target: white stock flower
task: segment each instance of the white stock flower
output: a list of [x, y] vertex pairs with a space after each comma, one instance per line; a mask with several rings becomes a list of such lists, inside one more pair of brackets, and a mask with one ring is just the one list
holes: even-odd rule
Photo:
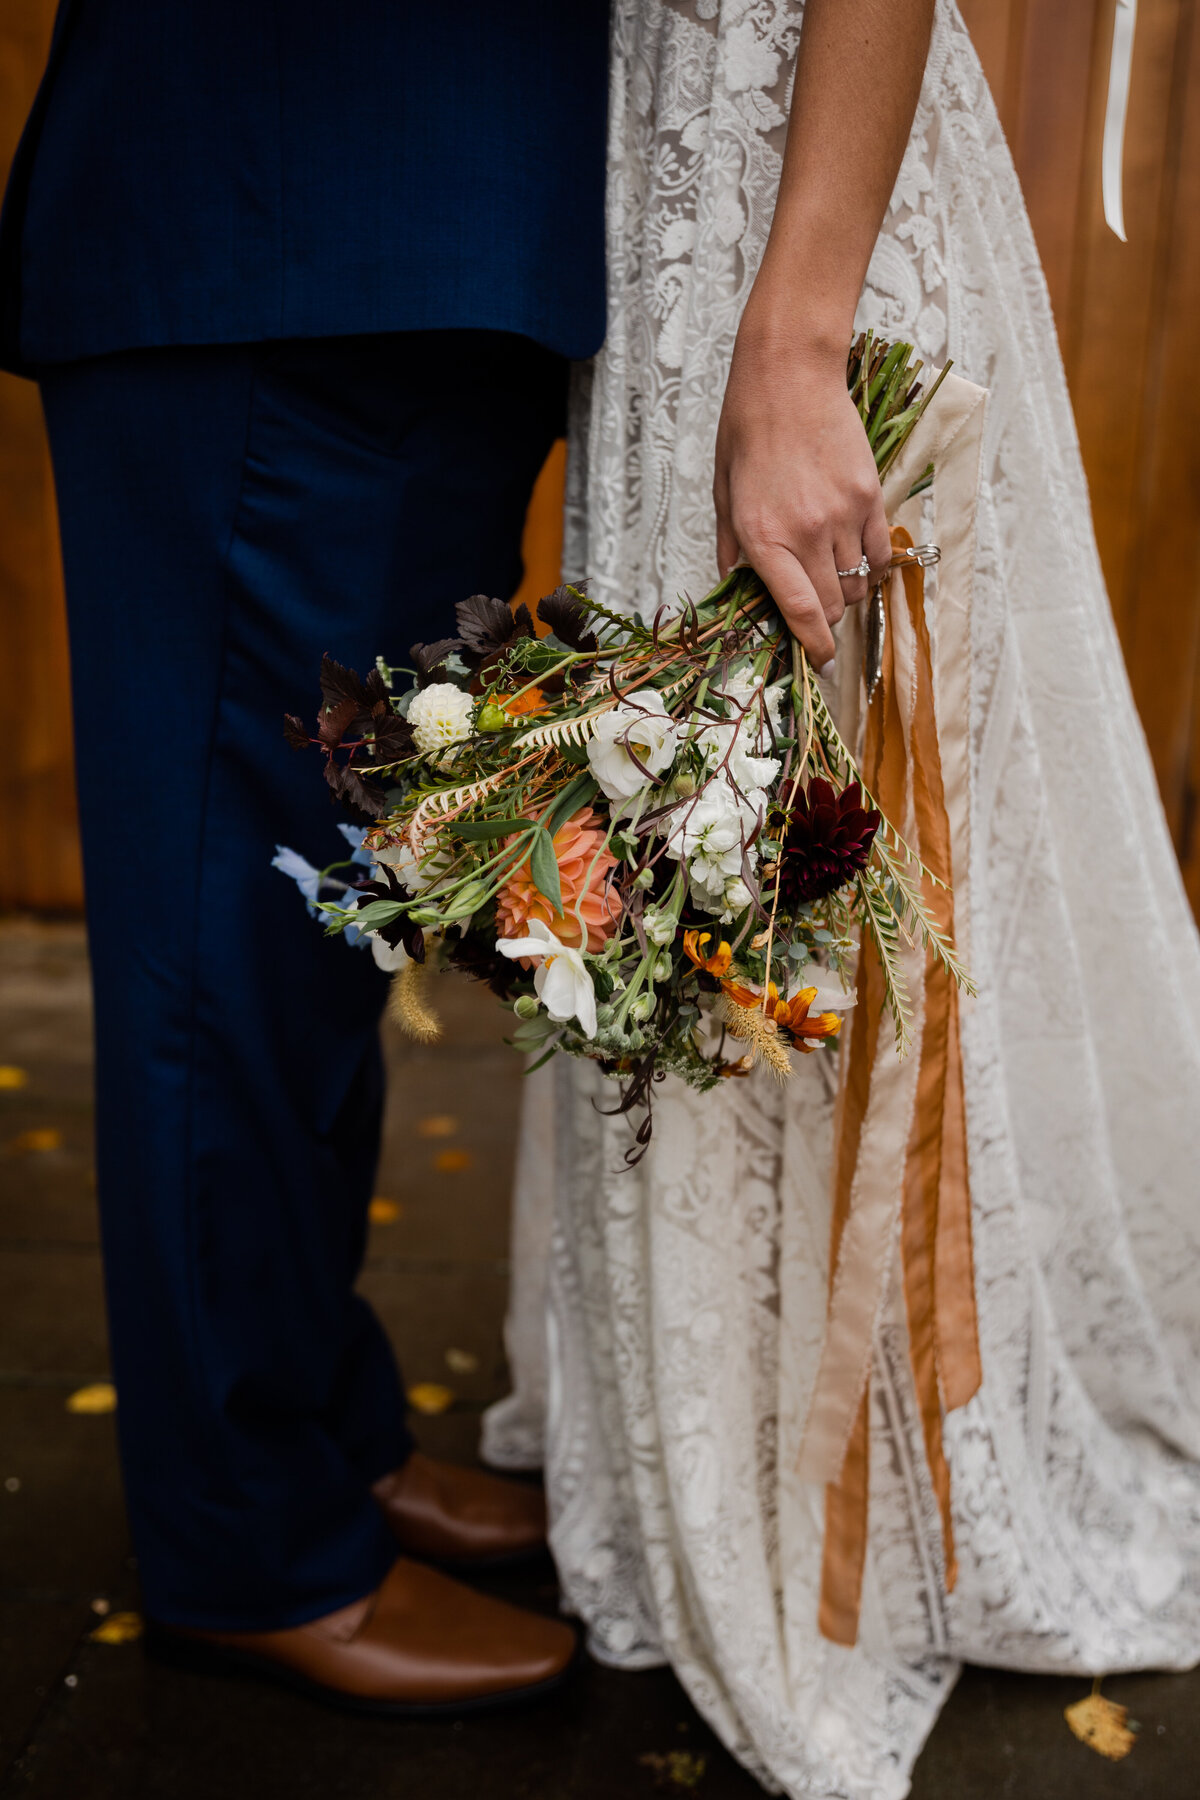
[[756, 850], [747, 850], [747, 841], [759, 822], [759, 815], [739, 799], [725, 781], [712, 781], [695, 800], [682, 805], [674, 816], [668, 846], [670, 854], [687, 863], [694, 896], [713, 910], [724, 910], [726, 883], [741, 875], [745, 858], [755, 861]]
[[672, 943], [677, 931], [678, 923], [674, 914], [668, 910], [653, 907], [645, 908], [642, 921], [644, 930], [648, 941], [660, 947]]
[[512, 959], [541, 959], [534, 977], [535, 990], [550, 1019], [557, 1023], [577, 1019], [585, 1037], [594, 1038], [597, 1028], [596, 998], [592, 978], [579, 951], [563, 945], [543, 921], [535, 918], [529, 922], [529, 935], [519, 939], [499, 938], [495, 946], [496, 952]]
[[744, 794], [766, 788], [778, 775], [781, 765], [779, 759], [755, 754], [753, 744], [754, 721], [751, 717], [743, 724], [739, 719], [716, 723], [705, 727], [697, 734], [696, 742], [709, 768], [720, 771], [721, 775]]
[[657, 689], [648, 691], [620, 704], [599, 719], [587, 747], [590, 770], [608, 799], [615, 802], [628, 800], [647, 786], [650, 776], [658, 775], [672, 763], [677, 749], [677, 730]]
[[732, 915], [741, 912], [751, 903], [752, 897], [750, 890], [740, 874], [725, 883], [723, 895], [724, 903]]
[[408, 709], [408, 722], [412, 726], [415, 746], [422, 755], [435, 756], [445, 751], [448, 746], [470, 735], [473, 702], [470, 695], [452, 683], [433, 683], [416, 693]]

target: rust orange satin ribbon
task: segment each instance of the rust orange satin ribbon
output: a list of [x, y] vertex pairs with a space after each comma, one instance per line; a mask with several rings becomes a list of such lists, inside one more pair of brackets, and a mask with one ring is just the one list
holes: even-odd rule
[[[927, 953], [915, 1109], [905, 1157], [900, 1242], [911, 1360], [930, 1474], [941, 1515], [947, 1590], [956, 1579], [949, 1473], [942, 1438], [942, 1413], [967, 1402], [981, 1383], [971, 1238], [970, 1203], [957, 984]], [[886, 631], [880, 684], [867, 714], [863, 777], [886, 815], [897, 822], [906, 818], [910, 785], [919, 857], [947, 887], [925, 883], [925, 899], [941, 932], [953, 936], [952, 860], [934, 704], [931, 644], [925, 612], [923, 570], [914, 562], [900, 572], [915, 644], [913, 712], [907, 745], [896, 677], [894, 630]], [[857, 1637], [867, 1539], [869, 1475], [869, 1382], [859, 1402], [840, 1475], [826, 1487], [826, 1522], [819, 1623], [823, 1636], [849, 1646]], [[831, 1271], [835, 1271], [850, 1204], [881, 1024], [884, 984], [877, 956], [865, 933], [858, 972], [858, 1003], [836, 1123]], [[894, 549], [911, 548], [909, 533], [899, 526], [891, 532]]]

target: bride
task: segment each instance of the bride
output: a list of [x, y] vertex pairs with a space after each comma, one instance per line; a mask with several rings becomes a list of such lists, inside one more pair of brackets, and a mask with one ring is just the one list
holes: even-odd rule
[[963, 1017], [963, 1050], [983, 1387], [945, 1422], [959, 1572], [947, 1593], [936, 1504], [926, 1470], [897, 1271], [874, 1336], [870, 1390], [870, 1531], [857, 1642], [831, 1643], [818, 1630], [825, 1500], [795, 1469], [821, 1352], [828, 1274], [831, 1096], [812, 1057], [783, 1092], [755, 1078], [709, 1096], [664, 1084], [649, 1154], [629, 1171], [625, 1125], [596, 1109], [604, 1084], [563, 1058], [531, 1087], [518, 1180], [511, 1348], [516, 1392], [489, 1418], [484, 1451], [496, 1463], [546, 1460], [556, 1554], [567, 1603], [586, 1620], [594, 1655], [628, 1669], [668, 1660], [711, 1725], [768, 1788], [808, 1800], [904, 1795], [913, 1762], [963, 1659], [1054, 1674], [1190, 1666], [1200, 1655], [1200, 1115], [1200, 957], [1112, 626], [1048, 298], [1013, 167], [981, 69], [951, 0], [616, 0], [610, 113], [608, 340], [576, 402], [567, 559], [604, 602], [643, 610], [707, 588], [741, 554], [761, 572], [815, 664], [837, 666], [834, 626], [867, 587], [856, 566], [887, 562], [888, 528], [869, 450], [844, 386], [845, 352], [854, 324], [901, 338], [988, 390], [970, 629], [970, 947], [979, 998]]

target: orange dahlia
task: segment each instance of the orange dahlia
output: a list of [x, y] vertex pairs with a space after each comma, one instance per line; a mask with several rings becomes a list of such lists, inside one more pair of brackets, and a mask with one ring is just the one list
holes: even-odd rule
[[581, 914], [586, 930], [586, 949], [597, 952], [612, 933], [621, 912], [617, 893], [608, 887], [608, 877], [618, 860], [604, 844], [605, 833], [590, 806], [571, 816], [554, 835], [553, 842], [562, 890], [563, 913], [556, 913], [532, 881], [528, 855], [515, 869], [497, 896], [497, 925], [501, 937], [518, 938], [527, 935], [529, 922], [534, 918], [545, 922], [564, 946], [582, 949]]

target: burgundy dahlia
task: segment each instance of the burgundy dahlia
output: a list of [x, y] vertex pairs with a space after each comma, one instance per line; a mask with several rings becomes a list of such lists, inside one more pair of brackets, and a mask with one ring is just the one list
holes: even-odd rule
[[852, 783], [839, 793], [825, 780], [814, 777], [794, 801], [782, 850], [780, 883], [782, 903], [793, 907], [824, 898], [849, 882], [867, 865], [881, 814], [863, 807], [859, 783]]

